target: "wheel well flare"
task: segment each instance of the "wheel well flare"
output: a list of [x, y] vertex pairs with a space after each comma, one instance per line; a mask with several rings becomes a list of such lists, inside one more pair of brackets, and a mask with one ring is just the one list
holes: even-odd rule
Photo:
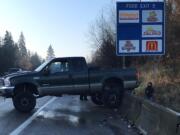
[[23, 91], [26, 92], [30, 92], [30, 93], [38, 95], [39, 94], [37, 88], [37, 86], [31, 83], [23, 83], [15, 85], [14, 94], [18, 94], [16, 93], [21, 92]]

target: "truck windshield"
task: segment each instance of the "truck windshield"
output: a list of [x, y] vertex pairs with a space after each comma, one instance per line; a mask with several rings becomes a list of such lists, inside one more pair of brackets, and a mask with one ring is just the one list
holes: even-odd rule
[[49, 61], [46, 61], [34, 70], [34, 71], [38, 72], [42, 70], [51, 60], [47, 60]]

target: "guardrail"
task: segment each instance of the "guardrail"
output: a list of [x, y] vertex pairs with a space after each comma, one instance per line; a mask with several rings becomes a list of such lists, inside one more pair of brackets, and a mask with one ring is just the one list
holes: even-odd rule
[[126, 118], [132, 122], [140, 129], [143, 134], [148, 135], [180, 135], [180, 113], [174, 111], [170, 109], [157, 104], [141, 98], [125, 93], [120, 109], [121, 116]]

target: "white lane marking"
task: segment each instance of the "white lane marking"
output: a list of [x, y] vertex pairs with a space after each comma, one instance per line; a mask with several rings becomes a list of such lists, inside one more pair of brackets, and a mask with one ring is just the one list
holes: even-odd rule
[[23, 131], [36, 117], [38, 114], [39, 113], [40, 113], [41, 110], [45, 108], [45, 107], [51, 103], [56, 99], [58, 98], [55, 97], [50, 100], [40, 108], [37, 110], [37, 112], [36, 112], [29, 118], [18, 127], [8, 135], [17, 135]]

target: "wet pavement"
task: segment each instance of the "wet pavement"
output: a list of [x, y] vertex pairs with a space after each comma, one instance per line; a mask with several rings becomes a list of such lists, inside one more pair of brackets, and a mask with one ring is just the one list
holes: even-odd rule
[[50, 97], [46, 97], [38, 99], [36, 109], [32, 113], [28, 114], [21, 114], [15, 110], [10, 99], [3, 101], [3, 99], [0, 99], [0, 135], [6, 135], [10, 134], [13, 135], [17, 134], [24, 135], [83, 135], [139, 135], [134, 128], [128, 128], [128, 124], [122, 120], [117, 109], [107, 109], [102, 106], [98, 106], [94, 105], [91, 101], [80, 101], [78, 96], [63, 96], [65, 97], [54, 98]]

